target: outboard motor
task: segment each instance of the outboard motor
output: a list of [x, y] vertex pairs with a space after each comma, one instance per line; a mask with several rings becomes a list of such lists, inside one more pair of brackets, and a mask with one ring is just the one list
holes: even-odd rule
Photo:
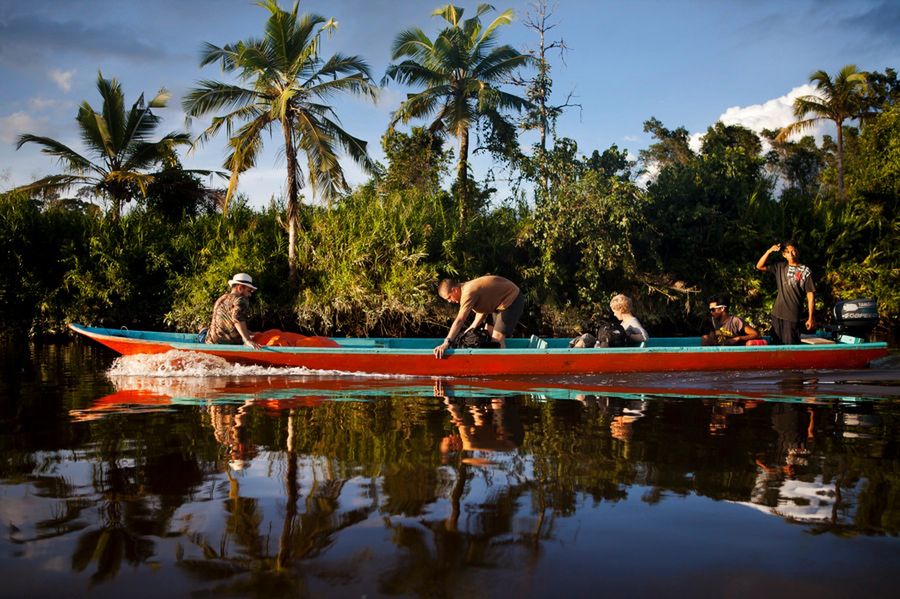
[[867, 339], [879, 322], [879, 317], [877, 307], [877, 300], [872, 298], [838, 301], [835, 305], [833, 311], [835, 325], [828, 328], [836, 335], [845, 334], [860, 338]]

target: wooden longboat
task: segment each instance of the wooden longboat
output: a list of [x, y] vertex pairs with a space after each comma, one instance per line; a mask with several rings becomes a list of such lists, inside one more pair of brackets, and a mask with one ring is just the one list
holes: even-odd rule
[[832, 341], [821, 336], [808, 338], [810, 342], [792, 346], [702, 347], [698, 337], [653, 338], [642, 347], [573, 349], [565, 338], [509, 338], [505, 349], [458, 349], [446, 351], [444, 359], [437, 360], [431, 351], [442, 339], [418, 338], [332, 338], [338, 347], [264, 347], [258, 350], [239, 345], [221, 345], [200, 343], [196, 334], [97, 328], [71, 323], [71, 329], [123, 355], [158, 354], [174, 350], [217, 356], [231, 363], [281, 367], [301, 367], [316, 370], [414, 376], [479, 377], [533, 375], [582, 375], [625, 372], [647, 372], [836, 369], [865, 368], [871, 361], [887, 355], [887, 344], [865, 342], [861, 339], [843, 335]]

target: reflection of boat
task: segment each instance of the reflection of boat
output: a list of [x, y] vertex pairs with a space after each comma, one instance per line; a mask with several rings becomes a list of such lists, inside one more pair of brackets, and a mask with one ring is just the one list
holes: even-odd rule
[[843, 401], [846, 397], [801, 389], [786, 394], [778, 389], [765, 390], [717, 389], [638, 385], [627, 386], [578, 382], [494, 378], [449, 382], [427, 378], [405, 378], [326, 376], [309, 375], [293, 377], [250, 376], [234, 377], [189, 377], [119, 376], [112, 379], [118, 391], [96, 400], [89, 408], [70, 411], [73, 417], [83, 420], [93, 419], [107, 413], [128, 412], [169, 409], [172, 405], [191, 405], [253, 402], [270, 410], [283, 410], [304, 407], [315, 407], [327, 401], [370, 401], [385, 397], [440, 397], [466, 399], [497, 398], [526, 395], [538, 400], [574, 400], [588, 402], [600, 397], [642, 401], [654, 398], [689, 398], [725, 402], [742, 400], [809, 403]]
[[567, 339], [554, 338], [508, 339], [506, 349], [460, 349], [448, 351], [446, 359], [436, 360], [431, 351], [442, 340], [413, 338], [334, 338], [339, 347], [266, 347], [256, 350], [237, 345], [217, 345], [198, 343], [196, 335], [188, 334], [94, 328], [71, 324], [71, 329], [124, 355], [164, 353], [173, 350], [197, 352], [222, 358], [232, 363], [301, 367], [318, 370], [434, 376], [572, 375], [612, 372], [655, 372], [674, 371], [860, 368], [888, 353], [886, 343], [863, 343], [860, 339], [844, 336], [837, 342], [793, 346], [701, 347], [699, 338], [667, 338], [651, 339], [646, 348], [569, 349]]

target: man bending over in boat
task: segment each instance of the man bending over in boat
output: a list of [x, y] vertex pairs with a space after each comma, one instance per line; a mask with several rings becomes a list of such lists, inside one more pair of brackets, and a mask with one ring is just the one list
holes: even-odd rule
[[714, 296], [709, 299], [709, 312], [713, 327], [713, 331], [701, 337], [701, 344], [705, 346], [716, 345], [743, 345], [750, 341], [761, 338], [758, 331], [745, 323], [742, 319], [729, 313], [728, 300], [720, 296]]
[[245, 273], [238, 273], [228, 282], [231, 287], [230, 292], [219, 297], [214, 306], [211, 321], [205, 341], [211, 344], [244, 344], [256, 349], [261, 349], [260, 345], [252, 339], [252, 335], [246, 323], [247, 313], [249, 309], [249, 298], [257, 288], [253, 284], [251, 276]]
[[[460, 304], [458, 315], [451, 326], [447, 336], [443, 343], [434, 349], [434, 356], [440, 360], [451, 344], [461, 333], [479, 328], [483, 325], [488, 314], [493, 314], [494, 324], [491, 334], [493, 340], [499, 344], [501, 348], [505, 348], [505, 339], [514, 329], [523, 313], [524, 299], [518, 287], [507, 279], [497, 276], [484, 276], [461, 284], [451, 279], [445, 279], [440, 282], [438, 289], [439, 296], [449, 302]], [[471, 325], [463, 331], [467, 319], [473, 311], [476, 315]]]
[[[806, 317], [805, 328], [811, 332], [815, 330], [814, 307], [814, 298], [815, 290], [810, 269], [798, 261], [799, 253], [796, 242], [790, 241], [771, 246], [759, 259], [755, 267], [761, 271], [773, 273], [777, 284], [777, 295], [772, 311], [772, 338], [777, 345], [801, 344], [801, 325], [803, 321], [805, 307]], [[766, 263], [770, 255], [779, 251], [787, 262]]]

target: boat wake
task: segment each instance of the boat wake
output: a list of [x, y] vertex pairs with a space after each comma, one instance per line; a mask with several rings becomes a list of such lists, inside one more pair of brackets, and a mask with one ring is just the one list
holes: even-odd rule
[[388, 378], [395, 379], [405, 377], [397, 375], [385, 375], [335, 370], [315, 370], [303, 367], [286, 367], [234, 364], [216, 356], [186, 351], [172, 350], [161, 354], [141, 354], [121, 356], [115, 359], [107, 373], [110, 378], [129, 377], [189, 378], [236, 377], [306, 377], [310, 376]]

